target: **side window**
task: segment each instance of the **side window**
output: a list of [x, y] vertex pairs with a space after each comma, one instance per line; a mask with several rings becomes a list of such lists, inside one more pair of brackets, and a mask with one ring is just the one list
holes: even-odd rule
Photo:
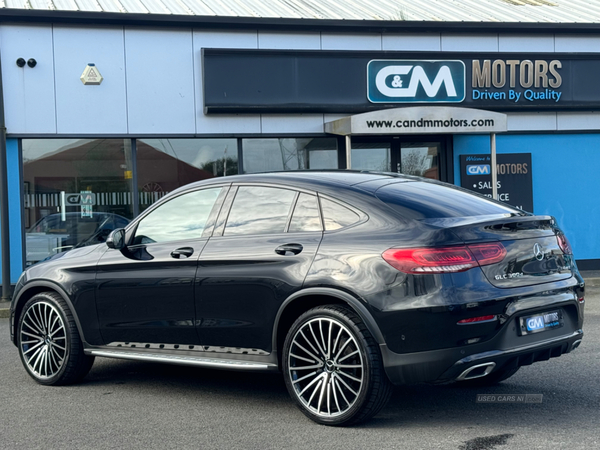
[[321, 221], [319, 211], [317, 197], [309, 194], [301, 193], [298, 197], [288, 232], [322, 231]]
[[295, 191], [277, 188], [254, 186], [241, 186], [238, 190], [228, 217], [224, 232], [224, 236], [241, 235], [255, 235], [260, 234], [283, 233], [287, 224], [292, 205], [296, 195]]
[[349, 208], [339, 203], [323, 198], [321, 198], [321, 205], [325, 227], [327, 231], [335, 230], [354, 224], [360, 220], [360, 216]]
[[138, 225], [133, 244], [145, 244], [157, 242], [164, 242], [188, 239], [197, 239], [201, 238], [209, 215], [222, 188], [218, 187], [191, 192], [176, 197], [160, 206], [141, 220]]

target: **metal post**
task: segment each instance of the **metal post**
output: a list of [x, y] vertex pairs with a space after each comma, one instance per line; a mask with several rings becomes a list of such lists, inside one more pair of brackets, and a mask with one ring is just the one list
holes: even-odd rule
[[491, 165], [492, 187], [492, 198], [498, 200], [497, 177], [496, 151], [496, 134], [491, 132], [490, 137], [491, 159]]
[[[134, 139], [129, 140], [130, 144], [131, 160], [131, 165], [132, 177], [130, 181], [131, 182], [132, 202], [132, 209], [133, 217], [137, 217], [139, 214], [139, 193], [137, 181], [138, 180], [137, 165], [137, 141], [138, 140]], [[126, 153], [128, 148], [125, 148]]]
[[346, 167], [347, 169], [351, 169], [351, 136], [346, 134], [345, 138], [346, 150]]
[[66, 192], [61, 190], [60, 195], [60, 207], [61, 221], [64, 222], [66, 221]]
[[1, 271], [2, 281], [2, 287], [1, 300], [10, 300], [11, 294], [10, 265], [9, 211], [8, 206], [7, 158], [6, 132], [2, 85], [1, 66], [0, 69], [0, 232], [1, 254], [2, 267]]

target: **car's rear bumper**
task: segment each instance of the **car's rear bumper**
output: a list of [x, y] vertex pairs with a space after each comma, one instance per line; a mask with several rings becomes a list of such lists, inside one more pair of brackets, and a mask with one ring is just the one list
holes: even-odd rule
[[477, 349], [475, 353], [467, 353], [467, 349], [462, 347], [407, 354], [400, 354], [390, 351], [385, 344], [380, 345], [385, 369], [389, 379], [395, 384], [412, 384], [422, 382], [445, 382], [455, 380], [471, 367], [491, 363], [496, 363], [492, 371], [528, 365], [538, 361], [542, 361], [568, 353], [578, 346], [583, 337], [583, 331], [579, 329], [570, 333], [559, 336], [555, 336], [507, 349], [498, 350], [494, 348], [493, 344], [489, 344], [484, 348]]

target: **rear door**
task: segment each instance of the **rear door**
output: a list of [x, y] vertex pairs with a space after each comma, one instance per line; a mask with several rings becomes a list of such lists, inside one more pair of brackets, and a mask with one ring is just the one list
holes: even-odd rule
[[269, 352], [271, 348], [272, 328], [279, 306], [288, 296], [301, 287], [318, 249], [322, 236], [322, 224], [317, 196], [313, 193], [274, 186], [250, 185], [239, 185], [231, 190], [222, 210], [213, 234], [204, 249], [199, 260], [196, 305], [199, 317], [198, 331], [202, 344], [208, 346], [239, 348]]

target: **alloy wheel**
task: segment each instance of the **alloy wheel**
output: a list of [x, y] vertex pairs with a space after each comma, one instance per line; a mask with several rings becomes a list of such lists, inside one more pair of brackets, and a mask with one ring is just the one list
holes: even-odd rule
[[56, 375], [64, 364], [67, 353], [67, 341], [65, 325], [62, 317], [58, 310], [51, 304], [47, 302], [35, 302], [23, 313], [20, 331], [20, 348], [23, 359], [28, 369], [36, 378], [47, 379]]
[[360, 348], [355, 337], [345, 325], [333, 318], [315, 318], [303, 324], [293, 337], [288, 355], [288, 367], [290, 379], [297, 397], [307, 409], [321, 417], [334, 417], [345, 413], [355, 404], [363, 388], [364, 372], [364, 363]]

